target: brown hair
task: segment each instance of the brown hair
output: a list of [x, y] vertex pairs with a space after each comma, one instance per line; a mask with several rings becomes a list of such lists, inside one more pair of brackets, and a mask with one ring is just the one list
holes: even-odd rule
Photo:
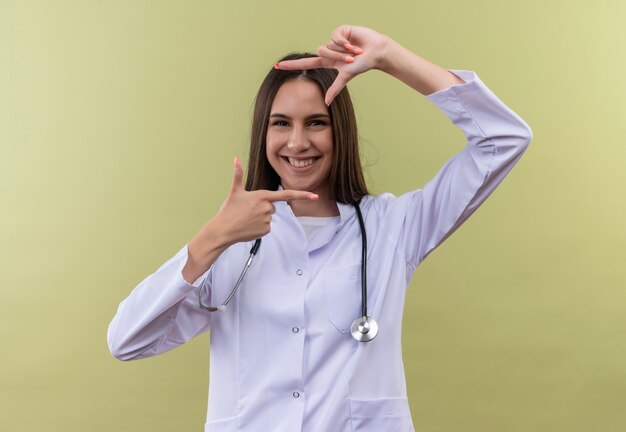
[[[334, 69], [323, 68], [306, 70], [280, 70], [272, 68], [261, 85], [255, 100], [249, 153], [248, 172], [245, 188], [250, 191], [259, 189], [276, 190], [280, 183], [280, 178], [270, 164], [266, 156], [266, 137], [271, 107], [278, 90], [285, 82], [296, 79], [307, 79], [317, 84], [324, 95], [339, 73]], [[348, 89], [344, 88], [335, 98], [329, 107], [333, 134], [333, 159], [329, 177], [330, 198], [345, 204], [357, 203], [363, 196], [368, 194], [359, 155], [357, 125], [353, 107]], [[316, 55], [309, 53], [292, 53], [284, 57], [279, 61], [316, 57]]]

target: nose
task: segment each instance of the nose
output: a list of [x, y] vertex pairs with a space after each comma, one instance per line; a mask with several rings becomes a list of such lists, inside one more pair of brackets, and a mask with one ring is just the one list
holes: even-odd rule
[[305, 130], [303, 126], [294, 126], [288, 140], [287, 147], [291, 150], [296, 151], [300, 151], [308, 149], [311, 145]]

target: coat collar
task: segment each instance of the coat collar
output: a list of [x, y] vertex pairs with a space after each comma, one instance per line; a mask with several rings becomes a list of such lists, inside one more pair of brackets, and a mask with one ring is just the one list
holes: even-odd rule
[[[309, 253], [310, 253], [328, 244], [336, 233], [345, 225], [354, 218], [356, 218], [356, 211], [353, 205], [341, 203], [337, 202], [340, 215], [339, 216], [339, 222], [336, 224], [330, 224], [326, 226], [313, 238], [311, 242], [307, 242], [307, 248]], [[304, 237], [304, 232], [290, 206], [284, 201], [278, 201], [274, 203], [278, 213], [281, 214], [293, 223]], [[278, 190], [283, 190], [282, 186], [279, 186]]]

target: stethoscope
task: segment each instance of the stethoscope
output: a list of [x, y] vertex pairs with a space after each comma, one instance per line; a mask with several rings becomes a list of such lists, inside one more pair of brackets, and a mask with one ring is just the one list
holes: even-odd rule
[[[354, 206], [357, 213], [361, 233], [362, 245], [361, 278], [361, 316], [353, 321], [351, 327], [351, 334], [358, 342], [368, 342], [375, 338], [378, 333], [378, 325], [374, 318], [367, 315], [367, 282], [366, 273], [367, 243], [365, 226], [359, 204], [355, 202]], [[219, 307], [206, 306], [202, 301], [202, 297], [208, 275], [203, 281], [200, 287], [199, 294], [199, 306], [210, 312], [221, 312], [225, 311], [228, 304], [234, 296], [260, 247], [261, 239], [257, 239], [250, 250], [250, 254], [234, 287], [224, 302]]]

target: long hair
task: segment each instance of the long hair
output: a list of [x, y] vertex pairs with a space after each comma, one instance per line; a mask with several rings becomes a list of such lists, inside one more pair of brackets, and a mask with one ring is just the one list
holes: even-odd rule
[[[324, 95], [339, 73], [334, 69], [323, 68], [306, 70], [279, 70], [272, 68], [261, 85], [255, 100], [250, 143], [248, 168], [245, 189], [250, 191], [259, 189], [276, 190], [280, 183], [280, 179], [266, 157], [266, 138], [270, 112], [275, 96], [283, 83], [296, 79], [306, 79], [316, 83]], [[329, 177], [329, 186], [330, 198], [345, 204], [355, 203], [368, 193], [359, 156], [357, 125], [353, 107], [348, 89], [344, 88], [335, 98], [329, 107], [329, 111], [333, 133], [333, 159]], [[284, 57], [279, 61], [316, 57], [316, 55], [309, 53], [292, 53]]]

